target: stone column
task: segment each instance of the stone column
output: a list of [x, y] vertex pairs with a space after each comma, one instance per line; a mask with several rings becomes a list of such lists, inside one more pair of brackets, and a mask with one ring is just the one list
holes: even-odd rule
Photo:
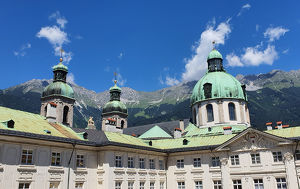
[[298, 183], [297, 180], [297, 175], [295, 167], [294, 159], [293, 155], [289, 152], [286, 152], [284, 155], [284, 161], [286, 169], [287, 181], [288, 188], [297, 188]]
[[245, 123], [245, 115], [246, 111], [245, 113], [244, 103], [243, 102], [239, 102], [240, 112], [240, 121], [241, 123]]
[[224, 120], [224, 115], [223, 102], [220, 100], [217, 101], [219, 112], [219, 123], [224, 123], [225, 119]]
[[222, 181], [222, 188], [225, 189], [231, 189], [231, 183], [229, 168], [228, 162], [228, 158], [222, 158], [220, 161], [221, 165], [221, 169]]

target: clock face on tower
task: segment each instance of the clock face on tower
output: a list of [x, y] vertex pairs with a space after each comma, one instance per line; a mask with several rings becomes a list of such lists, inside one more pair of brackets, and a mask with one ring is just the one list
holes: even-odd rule
[[66, 81], [66, 73], [58, 71], [54, 74], [54, 80], [59, 80]]

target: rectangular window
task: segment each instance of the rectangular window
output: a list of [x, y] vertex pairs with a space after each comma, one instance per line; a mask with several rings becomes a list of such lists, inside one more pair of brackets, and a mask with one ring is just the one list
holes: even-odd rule
[[85, 166], [84, 161], [84, 155], [77, 155], [76, 158], [76, 166], [79, 167], [84, 167]]
[[275, 162], [282, 162], [282, 156], [281, 152], [272, 152], [273, 156], [274, 163]]
[[115, 156], [115, 166], [118, 167], [122, 167], [122, 160], [121, 156]]
[[178, 189], [185, 189], [185, 182], [178, 182]]
[[59, 183], [60, 182], [50, 182], [50, 184], [49, 189], [58, 189]]
[[164, 182], [160, 182], [160, 189], [164, 189]]
[[217, 167], [220, 166], [220, 161], [219, 157], [212, 157], [212, 165], [213, 167]]
[[193, 163], [194, 167], [201, 167], [201, 158], [194, 158]]
[[140, 182], [140, 189], [144, 189], [145, 187], [144, 188], [145, 182]]
[[139, 158], [139, 168], [141, 169], [145, 169], [145, 159], [143, 158]]
[[195, 181], [195, 189], [203, 189], [202, 181]]
[[133, 157], [128, 157], [128, 168], [134, 168], [134, 161]]
[[154, 189], [155, 183], [154, 182], [150, 182], [150, 189]]
[[231, 165], [240, 165], [239, 159], [239, 155], [232, 155], [231, 158]]
[[178, 161], [177, 159], [177, 164], [176, 165], [178, 169], [180, 169], [184, 168], [184, 159], [179, 159]]
[[115, 182], [115, 189], [121, 189], [121, 182], [117, 182], [119, 181]]
[[242, 185], [241, 180], [233, 180], [233, 188], [236, 189], [242, 189]]
[[260, 154], [259, 153], [257, 154], [251, 154], [252, 164], [260, 164], [261, 163], [260, 158]]
[[83, 189], [83, 183], [81, 182], [76, 182], [75, 185], [75, 189]]
[[261, 179], [254, 179], [254, 185], [255, 189], [264, 189], [264, 187], [263, 180]]
[[149, 159], [149, 168], [151, 169], [155, 169], [155, 166], [154, 159]]
[[19, 183], [19, 188], [17, 189], [29, 189], [30, 185], [30, 183]]
[[216, 180], [218, 181], [214, 181], [214, 189], [222, 189], [222, 184], [220, 180]]
[[57, 152], [52, 152], [51, 163], [52, 166], [60, 166], [61, 164], [61, 154]]
[[295, 156], [296, 160], [300, 160], [300, 150], [296, 150]]
[[22, 150], [22, 158], [21, 162], [22, 164], [31, 165], [33, 164], [33, 151], [31, 150], [25, 149], [27, 150]]
[[164, 161], [163, 160], [159, 160], [159, 168], [160, 170], [164, 170]]
[[286, 180], [285, 178], [276, 178], [277, 185], [277, 189], [287, 189], [287, 185]]
[[133, 189], [134, 182], [128, 182], [128, 189]]

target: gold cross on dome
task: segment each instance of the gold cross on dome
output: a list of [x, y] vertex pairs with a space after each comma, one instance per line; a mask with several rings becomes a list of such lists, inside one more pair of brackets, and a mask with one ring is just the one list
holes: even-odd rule
[[63, 60], [62, 56], [64, 52], [64, 51], [61, 47], [60, 49], [60, 62], [64, 61]]
[[116, 85], [117, 81], [117, 72], [114, 72], [115, 79], [114, 82]]

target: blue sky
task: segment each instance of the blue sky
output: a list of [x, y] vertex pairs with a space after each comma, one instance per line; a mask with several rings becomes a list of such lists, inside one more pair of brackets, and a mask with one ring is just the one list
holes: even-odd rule
[[112, 85], [113, 74], [116, 70], [119, 74], [119, 83], [124, 86], [143, 91], [152, 91], [182, 82], [199, 79], [205, 72], [207, 54], [212, 48], [212, 40], [217, 42], [216, 48], [222, 53], [226, 70], [233, 75], [266, 73], [274, 69], [291, 70], [299, 69], [299, 51], [300, 15], [299, 11], [300, 1], [282, 1], [278, 0], [254, 1], [201, 1], [197, 0], [185, 1], [143, 1], [139, 0], [123, 1], [112, 0], [102, 1], [0, 1], [0, 58], [2, 70], [0, 84], [1, 89], [16, 85], [32, 79], [52, 79], [52, 66], [58, 63], [59, 58], [58, 51], [61, 46], [65, 50], [64, 59], [69, 68], [70, 80], [86, 88], [99, 92], [106, 90]]

